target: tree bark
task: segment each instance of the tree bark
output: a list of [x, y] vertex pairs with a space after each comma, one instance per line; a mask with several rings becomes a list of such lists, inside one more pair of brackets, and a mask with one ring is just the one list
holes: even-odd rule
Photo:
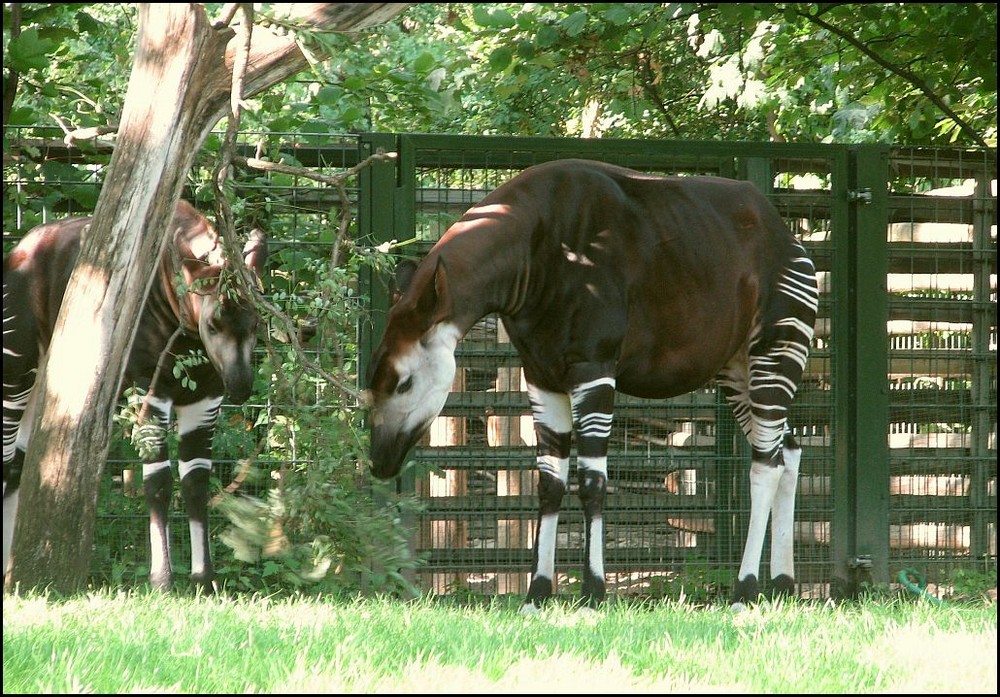
[[[34, 434], [27, 450], [12, 552], [12, 582], [21, 589], [44, 588], [70, 594], [84, 589], [89, 568], [100, 481], [108, 454], [112, 417], [120, 396], [120, 385], [142, 306], [134, 299], [146, 297], [183, 182], [205, 137], [229, 109], [235, 45], [231, 28], [212, 28], [201, 4], [145, 3], [140, 6], [137, 46], [114, 154], [59, 315], [48, 355], [40, 369], [35, 389], [40, 403], [34, 419]], [[303, 69], [308, 63], [292, 37], [255, 26], [243, 96], [257, 94]], [[331, 3], [290, 5], [287, 19], [327, 30], [350, 31], [371, 27], [398, 14], [410, 4]]]

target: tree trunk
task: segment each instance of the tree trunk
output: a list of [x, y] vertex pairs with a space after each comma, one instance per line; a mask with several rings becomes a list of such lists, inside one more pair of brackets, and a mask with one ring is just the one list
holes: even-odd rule
[[[119, 398], [121, 381], [142, 306], [134, 299], [146, 297], [180, 189], [203, 140], [229, 108], [235, 45], [232, 29], [211, 27], [202, 5], [145, 2], [140, 7], [136, 53], [114, 152], [93, 219], [63, 301], [47, 359], [40, 368], [35, 388], [39, 405], [26, 457], [12, 552], [12, 582], [23, 589], [43, 587], [69, 594], [84, 589], [89, 568], [100, 481], [108, 453], [112, 417]], [[308, 63], [293, 39], [255, 26], [243, 96], [251, 96], [302, 70]], [[291, 5], [288, 18], [323, 29], [358, 30], [385, 21], [405, 9], [409, 4], [332, 3]]]

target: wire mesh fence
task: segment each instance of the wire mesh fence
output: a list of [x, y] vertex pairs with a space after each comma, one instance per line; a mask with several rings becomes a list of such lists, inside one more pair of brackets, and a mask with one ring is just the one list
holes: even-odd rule
[[[875, 567], [874, 580], [892, 581], [899, 568], [919, 568], [931, 583], [946, 586], [959, 568], [996, 570], [996, 152], [893, 147], [885, 158], [885, 192], [855, 187], [850, 148], [617, 141], [399, 136], [391, 140], [398, 155], [389, 184], [363, 169], [341, 190], [295, 174], [241, 169], [231, 184], [240, 225], [264, 227], [271, 240], [266, 291], [294, 321], [307, 356], [321, 362], [334, 356], [354, 374], [363, 374], [369, 343], [345, 342], [308, 289], [318, 284], [317, 265], [327, 264], [337, 246], [346, 209], [348, 238], [372, 244], [401, 239], [400, 254], [419, 258], [466, 209], [530, 164], [558, 157], [584, 157], [667, 174], [707, 174], [750, 179], [769, 196], [816, 262], [821, 289], [820, 315], [806, 376], [789, 418], [804, 449], [795, 528], [800, 595], [819, 599], [836, 594], [837, 575]], [[489, 595], [526, 591], [537, 517], [533, 429], [518, 358], [497, 316], [479, 322], [457, 349], [459, 372], [443, 413], [414, 453], [400, 489], [419, 498], [420, 509], [405, 519], [412, 552], [425, 561], [411, 578], [424, 593]], [[658, 402], [619, 395], [609, 458], [609, 486], [605, 515], [609, 590], [619, 595], [716, 597], [733, 581], [749, 516], [748, 451], [726, 405], [711, 384], [682, 397]], [[215, 443], [215, 477], [220, 488], [239, 478], [247, 451], [259, 451], [266, 475], [243, 486], [262, 497], [281, 485], [283, 471], [316, 467], [315, 445], [328, 429], [301, 427], [339, 419], [326, 405], [322, 380], [300, 380], [287, 391], [272, 359], [246, 405], [225, 407]], [[37, 223], [93, 211], [110, 152], [100, 147], [67, 148], [53, 130], [13, 130], [4, 163], [4, 250]], [[139, 466], [133, 448], [123, 438], [112, 443], [101, 499], [92, 567], [95, 582], [130, 585], [145, 581], [149, 545]], [[371, 153], [370, 140], [358, 135], [246, 133], [239, 137], [241, 155], [282, 161], [316, 173], [339, 175]], [[557, 552], [558, 592], [571, 594], [581, 575], [583, 516], [572, 488], [565, 500]], [[345, 267], [332, 282], [348, 288], [352, 313], [379, 331], [381, 279]], [[184, 195], [211, 212], [209, 174], [217, 141], [213, 135]], [[215, 535], [214, 555], [222, 573], [246, 574], [249, 566]], [[184, 573], [186, 523], [178, 500], [172, 527], [178, 572]], [[858, 297], [858, 273], [884, 275], [884, 295]], [[872, 524], [885, 547], [869, 560], [854, 538]], [[884, 332], [869, 333], [857, 320], [870, 306], [884, 307]], [[864, 256], [852, 235], [882, 234], [870, 243], [884, 255], [884, 268]], [[873, 430], [886, 450], [858, 455], [852, 440]], [[855, 378], [856, 365], [885, 366], [885, 380], [869, 385]], [[857, 212], [882, 208], [886, 217], [867, 231], [856, 226]], [[289, 328], [271, 323], [265, 331], [278, 337]], [[217, 513], [213, 524], [219, 532], [229, 524]], [[274, 424], [299, 424], [280, 433]]]

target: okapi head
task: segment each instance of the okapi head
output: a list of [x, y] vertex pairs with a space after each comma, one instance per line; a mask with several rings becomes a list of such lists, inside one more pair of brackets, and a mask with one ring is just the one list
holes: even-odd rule
[[455, 348], [463, 332], [451, 321], [451, 301], [446, 270], [443, 263], [429, 259], [413, 269], [404, 263], [397, 271], [397, 289], [392, 293], [396, 301], [390, 310], [383, 337], [374, 354], [369, 373], [367, 397], [371, 429], [372, 472], [377, 478], [387, 479], [399, 474], [409, 451], [425, 433], [443, 408], [456, 372]]
[[[176, 248], [180, 255], [181, 284], [178, 290], [181, 319], [187, 331], [198, 334], [208, 358], [222, 379], [227, 397], [235, 404], [241, 404], [249, 398], [253, 385], [254, 372], [252, 354], [257, 342], [258, 311], [237, 280], [238, 271], [224, 259], [214, 231], [206, 219], [191, 207], [179, 208], [174, 219]], [[262, 230], [254, 229], [243, 249], [243, 259], [258, 281], [262, 276], [267, 252], [266, 237]]]

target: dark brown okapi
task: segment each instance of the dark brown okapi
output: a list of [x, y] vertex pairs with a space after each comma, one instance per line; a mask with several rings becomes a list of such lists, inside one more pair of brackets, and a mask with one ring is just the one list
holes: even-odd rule
[[[208, 220], [184, 200], [179, 202], [172, 220], [170, 241], [166, 244], [142, 312], [122, 384], [139, 388], [145, 392], [143, 407], [147, 418], [163, 427], [143, 465], [144, 493], [150, 516], [150, 582], [156, 589], [169, 590], [173, 580], [168, 531], [168, 506], [173, 490], [173, 474], [164, 434], [175, 417], [179, 435], [178, 466], [182, 496], [189, 521], [191, 544], [191, 577], [196, 586], [210, 592], [215, 575], [209, 547], [208, 508], [213, 436], [223, 397], [238, 405], [250, 398], [254, 377], [252, 355], [257, 339], [258, 315], [254, 307], [219, 280], [226, 266], [220, 241]], [[7, 573], [25, 451], [29, 442], [36, 372], [50, 343], [62, 298], [79, 253], [81, 236], [91, 218], [77, 217], [35, 227], [4, 257], [3, 363], [3, 568]], [[254, 230], [244, 250], [245, 263], [260, 276], [266, 256], [266, 241], [262, 232]], [[175, 358], [201, 354], [209, 360], [189, 362], [179, 377], [174, 374]]]
[[760, 561], [769, 517], [772, 537], [771, 582], [778, 593], [794, 592], [793, 535], [794, 503], [801, 450], [787, 426], [786, 415], [802, 377], [812, 338], [819, 294], [813, 264], [770, 202], [750, 183], [711, 177], [665, 177], [586, 160], [559, 160], [531, 167], [493, 191], [448, 229], [413, 273], [411, 281], [391, 310], [369, 374], [372, 473], [381, 478], [397, 476], [409, 452], [443, 408], [456, 369], [455, 346], [481, 317], [498, 312], [522, 361], [536, 431], [540, 505], [532, 580], [522, 612], [534, 612], [553, 591], [556, 524], [568, 483], [572, 438], [576, 438], [578, 491], [587, 524], [582, 591], [584, 601], [594, 606], [605, 597], [603, 507], [607, 478], [607, 454], [616, 390], [642, 398], [667, 398], [695, 390], [715, 377], [752, 447], [750, 523], [732, 602], [736, 608], [758, 599]]

